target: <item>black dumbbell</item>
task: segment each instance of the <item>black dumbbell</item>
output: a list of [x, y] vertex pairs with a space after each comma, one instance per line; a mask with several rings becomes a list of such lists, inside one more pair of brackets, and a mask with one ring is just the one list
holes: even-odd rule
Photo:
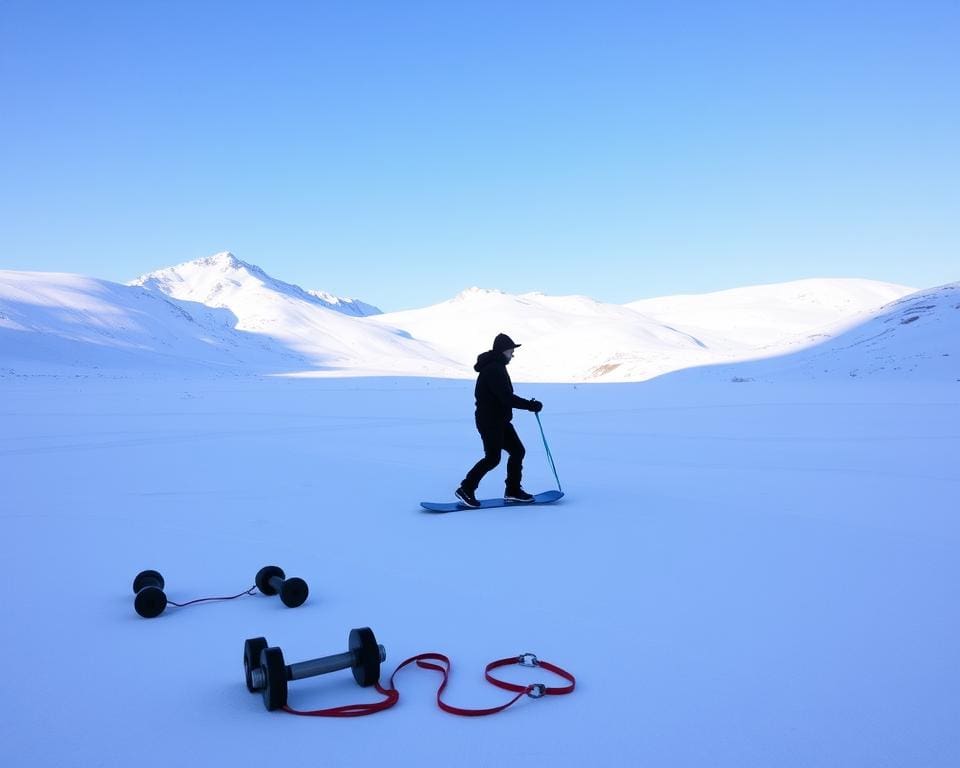
[[133, 590], [136, 594], [135, 601], [135, 610], [141, 617], [150, 618], [158, 616], [163, 612], [167, 604], [167, 599], [163, 590], [164, 586], [164, 580], [161, 574], [154, 570], [144, 570], [137, 575], [133, 582]]
[[261, 592], [266, 595], [275, 595], [279, 593], [282, 602], [288, 607], [297, 607], [303, 604], [307, 598], [309, 590], [307, 584], [303, 579], [295, 577], [286, 580], [284, 571], [279, 567], [270, 565], [262, 568], [258, 571], [255, 580], [256, 585]]
[[273, 710], [284, 707], [287, 702], [288, 682], [350, 668], [358, 685], [366, 687], [376, 684], [380, 677], [380, 665], [387, 658], [384, 646], [378, 644], [371, 628], [351, 629], [348, 640], [348, 652], [287, 665], [280, 647], [269, 647], [265, 638], [261, 637], [246, 640], [244, 646], [244, 666], [247, 689], [251, 692], [261, 691], [266, 709]]

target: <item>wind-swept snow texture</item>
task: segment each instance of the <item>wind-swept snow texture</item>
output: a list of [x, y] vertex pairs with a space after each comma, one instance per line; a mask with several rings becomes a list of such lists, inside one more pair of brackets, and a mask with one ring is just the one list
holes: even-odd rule
[[[958, 647], [960, 384], [951, 379], [906, 381], [867, 377], [734, 383], [705, 368], [635, 384], [517, 386], [544, 401], [543, 422], [567, 496], [555, 505], [471, 511], [443, 516], [419, 512], [419, 499], [447, 497], [482, 450], [472, 424], [472, 383], [430, 379], [77, 378], [0, 375], [0, 506], [4, 682], [0, 738], [4, 766], [371, 766], [680, 766], [721, 768], [839, 766], [954, 768], [960, 763]], [[400, 673], [401, 702], [388, 712], [361, 719], [322, 720], [269, 712], [244, 686], [241, 658], [243, 639], [263, 635], [294, 661], [345, 650], [348, 629], [369, 624], [387, 649], [386, 676], [405, 657], [428, 650], [448, 653], [455, 664], [445, 699], [458, 706], [491, 707], [510, 697], [482, 680], [486, 662], [529, 651], [576, 674], [579, 686], [572, 696], [522, 701], [503, 714], [481, 719], [452, 718], [435, 708], [436, 674], [414, 669]], [[134, 614], [131, 580], [143, 568], [160, 569], [172, 600], [240, 592], [267, 563], [308, 580], [311, 599], [295, 610], [264, 596], [180, 609], [147, 621]], [[344, 672], [290, 684], [291, 705], [311, 708], [377, 700]], [[518, 412], [515, 422], [528, 449], [524, 484], [534, 491], [553, 486], [532, 415]], [[908, 333], [935, 317], [910, 300], [875, 326]], [[509, 669], [510, 680], [552, 683], [542, 671]], [[502, 465], [480, 487], [482, 496], [501, 492]], [[861, 353], [839, 338], [836, 356]]]

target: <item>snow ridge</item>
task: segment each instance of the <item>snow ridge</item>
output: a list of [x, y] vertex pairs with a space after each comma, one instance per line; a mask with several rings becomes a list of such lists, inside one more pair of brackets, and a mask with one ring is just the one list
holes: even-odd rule
[[829, 379], [838, 378], [902, 379], [938, 381], [960, 381], [960, 355], [957, 344], [960, 333], [960, 281], [915, 292], [891, 302], [876, 310], [865, 310], [827, 327], [798, 335], [785, 344], [760, 350], [762, 359], [746, 362], [736, 366], [726, 365], [710, 373], [723, 377], [732, 376], [741, 380]]
[[225, 251], [220, 253], [145, 274], [126, 285], [74, 275], [0, 271], [0, 368], [22, 372], [187, 367], [242, 372], [298, 372], [304, 375], [405, 375], [470, 378], [477, 354], [489, 348], [495, 334], [505, 332], [522, 345], [510, 367], [514, 381], [640, 381], [683, 369], [708, 369], [740, 380], [765, 375], [871, 375], [952, 376], [959, 358], [949, 347], [960, 332], [956, 283], [925, 291], [869, 280], [818, 279], [736, 289], [697, 296], [673, 296], [615, 305], [581, 295], [551, 296], [536, 292], [517, 295], [474, 286], [435, 306], [385, 314], [368, 304], [287, 283]]
[[213, 306], [224, 306], [227, 301], [226, 296], [242, 291], [249, 291], [261, 288], [353, 316], [365, 316], [381, 313], [377, 307], [351, 298], [340, 297], [321, 291], [306, 290], [295, 284], [285, 282], [272, 277], [260, 267], [241, 260], [230, 252], [221, 252], [214, 255], [183, 263], [142, 275], [129, 283], [179, 298], [193, 300]]

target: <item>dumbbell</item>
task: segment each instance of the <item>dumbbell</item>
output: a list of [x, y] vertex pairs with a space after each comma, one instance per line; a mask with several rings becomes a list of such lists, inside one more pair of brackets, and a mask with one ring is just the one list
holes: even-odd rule
[[133, 582], [133, 590], [136, 594], [135, 601], [135, 610], [141, 617], [150, 618], [158, 616], [163, 612], [167, 604], [167, 599], [163, 590], [164, 586], [164, 580], [161, 574], [154, 570], [144, 570], [137, 575]]
[[366, 627], [352, 629], [349, 634], [347, 652], [287, 665], [280, 647], [269, 647], [264, 637], [246, 639], [244, 646], [244, 666], [247, 689], [251, 692], [261, 692], [266, 710], [275, 710], [287, 704], [288, 682], [350, 668], [358, 685], [368, 687], [377, 683], [380, 677], [380, 665], [387, 658], [384, 646], [378, 644], [371, 629]]
[[288, 607], [298, 607], [304, 603], [308, 595], [308, 586], [303, 579], [295, 577], [286, 580], [284, 571], [279, 567], [271, 565], [261, 568], [258, 572], [255, 579], [256, 586], [263, 594], [272, 596], [279, 593], [282, 602]]

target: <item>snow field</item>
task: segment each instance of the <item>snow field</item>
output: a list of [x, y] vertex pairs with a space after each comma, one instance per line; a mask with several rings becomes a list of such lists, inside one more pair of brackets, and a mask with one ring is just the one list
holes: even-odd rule
[[[600, 386], [517, 384], [518, 395], [544, 400], [543, 422], [567, 496], [560, 504], [431, 515], [417, 510], [420, 499], [446, 499], [482, 449], [472, 424], [472, 383], [424, 379], [0, 378], [0, 481], [4, 490], [0, 552], [9, 580], [0, 596], [7, 689], [0, 726], [5, 766], [217, 764], [364, 766], [389, 760], [411, 765], [596, 764], [698, 766], [955, 766], [960, 758], [957, 655], [960, 527], [956, 516], [960, 407], [956, 385], [842, 381], [817, 384], [732, 384], [689, 372], [647, 383]], [[454, 672], [445, 699], [462, 707], [492, 706], [510, 697], [482, 681], [486, 662], [529, 650], [578, 676], [573, 696], [527, 700], [492, 718], [462, 719], [443, 714], [433, 704], [438, 675], [413, 669], [399, 674], [400, 704], [386, 713], [353, 720], [316, 720], [269, 712], [242, 684], [242, 640], [262, 634], [292, 661], [343, 651], [350, 627], [370, 625], [387, 649], [384, 678], [409, 655], [433, 650], [451, 655]], [[162, 571], [170, 600], [240, 592], [268, 562], [308, 581], [311, 599], [292, 611], [266, 596], [182, 609], [145, 621], [134, 614], [131, 580], [144, 567]], [[308, 709], [377, 699], [345, 672], [291, 684], [291, 704]], [[517, 412], [515, 421], [527, 447], [525, 486], [538, 492], [554, 485], [532, 414]], [[501, 491], [503, 464], [480, 486], [483, 496]], [[544, 673], [510, 668], [505, 678], [552, 682]]]

